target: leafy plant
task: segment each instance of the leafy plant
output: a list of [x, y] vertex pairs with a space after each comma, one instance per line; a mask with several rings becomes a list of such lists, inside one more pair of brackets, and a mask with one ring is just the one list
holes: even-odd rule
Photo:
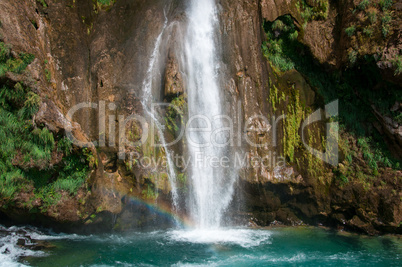
[[[290, 16], [283, 16], [277, 20], [272, 23], [268, 22], [264, 23], [264, 29], [266, 30], [268, 41], [264, 42], [262, 46], [262, 50], [264, 55], [274, 66], [279, 68], [279, 70], [283, 72], [288, 71], [295, 68], [294, 64], [291, 59], [287, 55], [287, 53], [295, 49], [294, 44], [296, 44], [298, 32], [294, 25], [293, 20]], [[274, 32], [279, 28], [283, 29], [279, 35]]]
[[46, 0], [36, 0], [45, 8], [49, 7], [48, 6], [46, 2], [44, 1]]
[[356, 29], [355, 25], [353, 25], [345, 29], [345, 33], [350, 37], [351, 37], [355, 34], [356, 30]]
[[286, 29], [284, 28], [287, 28], [285, 24], [281, 21], [283, 20], [277, 20], [272, 24], [272, 28], [273, 30], [277, 30], [282, 31]]
[[392, 17], [390, 13], [388, 12], [384, 12], [384, 14], [382, 18], [381, 19], [381, 30], [384, 37], [385, 37], [389, 34], [390, 30], [390, 24], [392, 20]]
[[51, 80], [51, 73], [49, 69], [45, 69], [45, 76], [47, 81], [50, 82]]
[[356, 63], [358, 54], [358, 52], [354, 50], [351, 50], [348, 55], [348, 57], [349, 61], [352, 65]]
[[370, 4], [370, 0], [363, 0], [357, 5], [357, 9], [358, 9], [362, 11], [366, 9], [367, 9], [367, 8]]
[[[272, 22], [264, 22], [264, 28], [269, 39], [263, 46], [263, 51], [269, 61], [273, 54], [279, 54], [282, 58], [286, 58], [294, 64], [294, 68], [304, 76], [306, 80], [323, 98], [324, 103], [328, 103], [335, 99], [339, 99], [339, 124], [349, 133], [353, 133], [351, 139], [366, 138], [367, 134], [374, 137], [367, 141], [367, 146], [363, 149], [358, 145], [357, 151], [355, 146], [349, 147], [345, 145], [341, 149], [344, 153], [346, 162], [351, 163], [360, 153], [371, 170], [370, 175], [377, 175], [380, 168], [390, 166], [395, 169], [399, 169], [402, 164], [391, 156], [383, 138], [374, 130], [370, 129], [367, 125], [377, 120], [372, 111], [371, 103], [375, 103], [376, 107], [380, 112], [396, 120], [402, 115], [390, 113], [390, 108], [402, 95], [398, 86], [385, 82], [379, 72], [374, 58], [368, 57], [357, 66], [353, 66], [357, 61], [358, 51], [351, 50], [348, 55], [351, 65], [344, 71], [326, 72], [322, 66], [315, 61], [308, 48], [296, 41], [288, 41], [286, 32], [281, 32], [277, 37], [273, 36]], [[271, 107], [272, 105], [278, 114], [277, 100], [283, 91], [276, 90], [269, 81]], [[285, 114], [298, 114], [297, 102], [293, 95], [287, 103], [286, 108], [292, 111], [285, 110]], [[294, 136], [293, 125], [298, 125], [291, 115], [285, 125], [284, 132], [289, 132], [288, 136]], [[298, 142], [292, 142], [284, 145], [288, 148], [285, 151], [287, 158], [291, 159]], [[402, 56], [398, 56], [392, 61], [397, 73], [402, 73]], [[293, 157], [299, 166], [316, 166], [310, 159], [300, 162], [300, 157]], [[380, 82], [383, 84], [383, 90], [367, 90]], [[346, 172], [345, 177], [351, 179]], [[276, 43], [279, 47], [273, 47]], [[297, 140], [291, 137], [290, 140]], [[367, 172], [363, 176], [368, 176]], [[356, 165], [360, 164], [352, 162]]]
[[2, 77], [8, 72], [20, 73], [34, 60], [34, 56], [30, 54], [20, 53], [18, 57], [14, 58], [16, 57], [11, 56], [10, 51], [10, 46], [2, 42], [0, 42], [0, 77]]
[[[60, 191], [64, 190], [74, 195], [84, 183], [88, 177], [89, 167], [89, 161], [92, 161], [91, 153], [72, 155], [72, 145], [66, 137], [57, 141], [52, 132], [42, 125], [36, 125], [33, 119], [34, 114], [38, 111], [41, 98], [22, 83], [10, 81], [5, 78], [0, 91], [0, 138], [8, 141], [0, 143], [0, 200], [2, 204], [12, 201], [15, 194], [27, 190], [34, 193], [34, 199], [39, 199], [43, 202], [39, 211], [44, 212], [50, 207], [57, 204], [61, 197]], [[0, 41], [0, 68], [2, 77], [8, 72], [21, 73], [32, 61], [34, 56], [22, 53], [16, 59], [10, 52], [10, 47]], [[63, 151], [65, 157], [56, 167], [50, 163], [57, 144], [57, 151]], [[28, 207], [30, 203], [24, 203]]]
[[72, 152], [72, 142], [66, 137], [65, 137], [58, 141], [57, 146], [57, 151], [64, 153], [64, 155], [69, 156]]
[[373, 10], [367, 13], [368, 18], [370, 23], [373, 24], [375, 24], [377, 21], [377, 11], [378, 10], [374, 9]]
[[150, 185], [147, 185], [147, 188], [142, 191], [143, 198], [151, 200], [154, 200], [158, 198], [159, 194], [157, 193], [157, 189], [153, 189]]
[[371, 27], [367, 27], [363, 29], [363, 32], [366, 36], [371, 37], [372, 37], [374, 31], [373, 30]]
[[328, 17], [329, 7], [329, 1], [327, 0], [315, 0], [315, 4], [313, 7], [307, 4], [306, 0], [301, 0], [301, 1], [297, 3], [297, 7], [300, 11], [302, 17], [306, 22], [314, 20], [323, 20], [327, 18]]
[[395, 69], [394, 76], [398, 75], [402, 73], [402, 56], [400, 55], [397, 56], [391, 61]]
[[179, 120], [182, 125], [184, 125], [184, 117], [187, 111], [187, 103], [185, 95], [180, 95], [172, 100], [169, 107], [167, 109], [165, 116], [166, 127], [171, 131], [173, 131], [178, 132], [179, 128], [177, 124], [177, 120]]
[[393, 4], [393, 0], [380, 0], [379, 5], [383, 11], [385, 11], [391, 8]]

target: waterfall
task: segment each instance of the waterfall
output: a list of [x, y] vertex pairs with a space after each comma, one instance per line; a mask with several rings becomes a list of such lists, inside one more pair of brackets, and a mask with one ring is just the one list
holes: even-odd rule
[[163, 35], [168, 24], [168, 20], [165, 13], [165, 21], [161, 31], [156, 40], [150, 59], [148, 67], [145, 78], [142, 85], [142, 91], [143, 93], [142, 102], [141, 102], [145, 112], [149, 116], [157, 131], [158, 136], [166, 155], [168, 175], [171, 187], [172, 199], [173, 208], [177, 211], [179, 207], [178, 206], [177, 179], [171, 154], [167, 145], [164, 135], [163, 131], [163, 127], [158, 118], [158, 116], [152, 108], [153, 98], [152, 87], [153, 89], [153, 82], [158, 75], [158, 67], [160, 56], [160, 49], [163, 39]]
[[[223, 108], [223, 95], [219, 71], [220, 54], [216, 42], [219, 23], [216, 5], [214, 0], [191, 0], [187, 15], [188, 19], [187, 31], [184, 37], [183, 61], [181, 66], [186, 77], [185, 85], [188, 98], [188, 111], [189, 119], [186, 134], [188, 154], [191, 164], [188, 173], [190, 188], [187, 198], [187, 207], [193, 222], [196, 224], [197, 229], [215, 229], [221, 227], [225, 221], [224, 215], [232, 199], [234, 185], [236, 178], [233, 169], [221, 166], [215, 166], [207, 160], [213, 158], [220, 160], [224, 157], [232, 158], [229, 155], [228, 138], [222, 130], [226, 126], [223, 119], [228, 119]], [[164, 137], [164, 128], [160, 121], [159, 115], [151, 108], [153, 101], [153, 89], [158, 90], [158, 83], [153, 81], [160, 80], [160, 70], [161, 58], [160, 51], [165, 39], [164, 37], [168, 27], [168, 20], [166, 19], [159, 35], [156, 40], [142, 87], [143, 93], [142, 104], [145, 112], [150, 118], [154, 124], [161, 143], [165, 151], [168, 165], [168, 174], [171, 187], [173, 207], [178, 211], [182, 209], [178, 205], [178, 195], [177, 180], [174, 163]], [[209, 128], [208, 131], [201, 131], [197, 128]]]
[[[191, 216], [198, 229], [212, 229], [219, 228], [224, 222], [224, 214], [232, 199], [233, 189], [236, 176], [231, 174], [230, 170], [221, 166], [215, 166], [208, 160], [213, 158], [220, 159], [228, 155], [229, 150], [226, 144], [228, 137], [218, 130], [225, 127], [222, 117], [224, 114], [222, 105], [223, 94], [219, 78], [219, 63], [220, 56], [216, 44], [219, 23], [216, 5], [214, 0], [191, 0], [188, 16], [189, 22], [185, 44], [185, 49], [187, 84], [189, 123], [191, 127], [187, 127], [187, 140], [189, 156], [191, 161], [190, 180], [191, 184], [188, 205]], [[198, 130], [189, 131], [189, 128], [203, 128]]]

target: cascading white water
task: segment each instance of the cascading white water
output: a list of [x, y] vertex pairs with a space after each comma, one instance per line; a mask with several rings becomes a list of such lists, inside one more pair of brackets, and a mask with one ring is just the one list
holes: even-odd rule
[[193, 220], [197, 228], [204, 229], [218, 228], [222, 225], [224, 213], [232, 200], [233, 188], [236, 177], [221, 166], [214, 166], [210, 159], [214, 158], [219, 159], [227, 155], [228, 148], [224, 145], [228, 138], [220, 130], [224, 127], [222, 118], [216, 117], [225, 115], [222, 106], [222, 93], [219, 84], [219, 54], [216, 45], [216, 31], [219, 25], [215, 0], [191, 0], [188, 16], [189, 22], [185, 48], [186, 63], [189, 122], [190, 128], [203, 128], [195, 131], [187, 130], [187, 138], [191, 168], [191, 187], [188, 206]]
[[[228, 170], [221, 166], [214, 166], [208, 159], [214, 158], [219, 160], [228, 154], [227, 137], [221, 130], [225, 127], [222, 118], [225, 114], [222, 107], [222, 93], [219, 84], [219, 54], [216, 48], [216, 31], [220, 25], [214, 0], [191, 0], [188, 12], [188, 18], [189, 22], [184, 40], [184, 55], [185, 61], [182, 67], [186, 75], [186, 86], [188, 98], [188, 114], [190, 119], [189, 123], [192, 128], [211, 128], [207, 131], [191, 130], [187, 129], [187, 142], [189, 155], [191, 163], [190, 178], [190, 189], [187, 205], [191, 216], [198, 229], [216, 229], [222, 225], [224, 214], [232, 199], [234, 183], [236, 178], [232, 171]], [[172, 191], [172, 202], [176, 210], [181, 210], [178, 206], [178, 194], [176, 174], [173, 161], [166, 143], [163, 131], [164, 128], [160, 122], [158, 116], [151, 107], [153, 100], [153, 88], [159, 86], [154, 81], [160, 80], [160, 52], [164, 39], [165, 30], [169, 27], [167, 18], [161, 32], [157, 38], [149, 63], [146, 75], [142, 85], [143, 95], [142, 105], [147, 115], [151, 118], [161, 142], [165, 150], [168, 167], [168, 173]]]
[[157, 66], [158, 64], [160, 47], [163, 39], [162, 38], [166, 28], [167, 28], [168, 20], [165, 15], [165, 21], [161, 32], [157, 38], [155, 44], [149, 63], [145, 78], [142, 85], [143, 96], [142, 99], [142, 105], [146, 113], [148, 114], [156, 128], [158, 136], [163, 147], [165, 151], [167, 162], [167, 167], [169, 179], [171, 187], [173, 207], [178, 211], [178, 200], [177, 183], [176, 174], [173, 161], [163, 133], [163, 126], [159, 121], [155, 112], [152, 108], [153, 98], [152, 87], [153, 89], [153, 82], [158, 70]]

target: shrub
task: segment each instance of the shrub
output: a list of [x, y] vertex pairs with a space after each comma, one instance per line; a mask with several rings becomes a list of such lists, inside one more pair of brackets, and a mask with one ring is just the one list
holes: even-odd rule
[[10, 56], [10, 47], [4, 43], [2, 42], [0, 42], [0, 62], [5, 62]]
[[393, 0], [381, 0], [379, 3], [379, 5], [383, 11], [385, 11], [391, 8], [393, 4]]
[[370, 0], [363, 0], [358, 4], [357, 9], [358, 9], [362, 11], [366, 9], [370, 4]]
[[[58, 202], [61, 196], [57, 191], [64, 190], [73, 195], [85, 183], [89, 170], [89, 163], [96, 165], [96, 158], [88, 151], [82, 151], [81, 155], [72, 155], [72, 144], [67, 138], [63, 138], [57, 142], [53, 134], [47, 128], [33, 123], [33, 117], [40, 105], [41, 98], [22, 83], [17, 82], [12, 88], [9, 82], [0, 89], [0, 139], [5, 141], [0, 143], [0, 199], [6, 203], [12, 200], [15, 194], [26, 188], [26, 184], [34, 184], [34, 197], [42, 199], [43, 204], [40, 208], [42, 212]], [[8, 46], [0, 41], [0, 75], [4, 76], [5, 72], [21, 72], [35, 59], [32, 55], [21, 53], [16, 59], [12, 56]], [[58, 151], [63, 151], [65, 158], [56, 166], [51, 166], [50, 162], [56, 143]]]
[[356, 29], [355, 25], [353, 25], [345, 29], [345, 33], [350, 37], [352, 37], [355, 33]]
[[276, 55], [269, 56], [269, 60], [282, 71], [284, 72], [287, 71], [294, 69], [295, 66], [293, 62], [289, 59], [278, 54], [274, 54]]
[[391, 61], [395, 69], [394, 76], [398, 75], [402, 73], [402, 57], [401, 55], [397, 55], [399, 56], [395, 56], [397, 57]]
[[273, 25], [272, 23], [272, 28], [273, 30], [277, 30], [281, 31], [285, 29], [286, 26], [285, 25], [282, 21], [278, 19], [279, 20], [274, 21]]
[[[296, 48], [292, 46], [295, 44], [299, 34], [293, 23], [293, 19], [289, 15], [281, 17], [272, 23], [267, 23], [263, 26], [267, 33], [268, 41], [264, 42], [262, 46], [262, 50], [265, 57], [276, 67], [283, 72], [288, 71], [294, 69], [295, 65], [287, 54], [292, 50], [294, 54]], [[274, 31], [280, 28], [283, 30], [279, 36], [276, 36]]]
[[41, 98], [36, 94], [32, 92], [28, 92], [24, 103], [24, 107], [20, 110], [20, 116], [25, 118], [29, 118], [33, 116], [38, 111], [41, 100]]
[[373, 33], [373, 29], [371, 27], [367, 27], [363, 29], [363, 33], [368, 37], [372, 37]]
[[384, 14], [382, 18], [381, 19], [381, 28], [383, 36], [385, 37], [389, 34], [390, 30], [390, 22], [392, 21], [392, 17], [390, 13], [388, 12], [384, 12]]
[[[264, 43], [263, 48], [264, 55], [274, 64], [281, 64], [274, 59], [278, 56], [278, 61], [291, 62], [294, 68], [304, 76], [306, 80], [323, 98], [326, 103], [336, 99], [340, 100], [339, 124], [355, 136], [365, 137], [369, 130], [367, 125], [377, 120], [372, 112], [371, 103], [375, 103], [380, 112], [396, 118], [398, 114], [389, 114], [389, 109], [395, 102], [402, 97], [398, 86], [384, 82], [384, 90], [366, 90], [379, 82], [383, 82], [383, 78], [378, 71], [375, 61], [368, 59], [357, 66], [352, 65], [358, 61], [358, 51], [350, 50], [347, 57], [352, 64], [345, 70], [337, 72], [326, 72], [321, 64], [317, 64], [308, 48], [296, 41], [290, 41], [289, 34], [293, 31], [291, 26], [288, 31], [275, 38], [271, 22], [264, 22], [264, 29], [268, 37], [268, 41]], [[370, 174], [360, 171], [363, 177], [371, 176], [379, 173], [380, 166], [390, 166], [397, 169], [402, 165], [392, 157], [381, 136], [376, 136], [374, 130], [372, 141], [360, 140], [360, 145], [367, 143], [364, 155], [361, 147], [353, 145], [345, 155], [345, 160], [355, 166], [359, 166], [361, 161], [355, 160], [362, 154], [366, 163], [370, 168]], [[298, 125], [291, 120], [302, 116], [295, 117], [284, 107], [285, 111], [288, 116], [284, 127], [284, 131], [288, 137], [284, 140], [284, 154], [290, 161], [292, 157], [296, 161], [300, 156], [293, 157], [295, 152], [300, 154], [300, 148], [295, 146], [296, 142], [285, 143], [290, 140], [294, 140], [294, 131], [289, 131], [291, 125]], [[270, 82], [270, 102], [277, 98], [272, 96], [280, 95]], [[346, 173], [343, 177], [338, 177], [345, 182], [353, 177]], [[272, 105], [276, 113], [283, 112], [282, 107]], [[393, 60], [395, 68], [398, 64], [402, 66], [402, 57], [399, 63], [397, 59]], [[310, 171], [316, 169], [309, 164], [306, 168]], [[296, 105], [292, 105], [291, 110], [297, 110]]]
[[20, 170], [14, 170], [14, 171], [2, 173], [0, 176], [0, 199], [5, 200], [11, 200], [15, 192], [19, 189], [18, 186], [18, 182], [23, 176]]
[[65, 137], [58, 141], [57, 146], [57, 151], [62, 152], [65, 156], [69, 156], [71, 154], [72, 150], [72, 142], [66, 137]]
[[89, 168], [88, 163], [85, 158], [83, 151], [81, 155], [74, 155], [72, 154], [64, 159], [62, 169], [60, 170], [58, 179], [53, 183], [55, 190], [63, 190], [68, 192], [71, 194], [76, 194], [79, 188], [82, 187], [88, 177]]
[[10, 46], [7, 45], [2, 42], [0, 42], [0, 77], [3, 77], [7, 71], [8, 72], [20, 73], [34, 60], [34, 56], [30, 54], [20, 53], [18, 58], [15, 58], [11, 56], [10, 51]]
[[298, 37], [298, 31], [294, 31], [294, 32], [289, 34], [289, 39], [293, 41], [296, 41]]
[[367, 13], [368, 18], [370, 23], [373, 24], [375, 24], [377, 21], [377, 12], [374, 8], [373, 10]]
[[349, 52], [348, 57], [349, 61], [352, 65], [356, 63], [358, 54], [358, 52], [354, 50], [353, 50]]
[[72, 179], [58, 179], [53, 185], [55, 190], [61, 191], [65, 191], [70, 193], [71, 194], [76, 194], [78, 190], [82, 185], [84, 181], [81, 179], [76, 179], [78, 180]]
[[328, 17], [329, 7], [329, 1], [327, 0], [318, 0], [314, 1], [316, 2], [314, 7], [309, 6], [305, 0], [300, 1], [301, 5], [301, 8], [299, 3], [297, 5], [298, 10], [299, 10], [301, 15], [305, 22], [316, 20], [326, 19]]

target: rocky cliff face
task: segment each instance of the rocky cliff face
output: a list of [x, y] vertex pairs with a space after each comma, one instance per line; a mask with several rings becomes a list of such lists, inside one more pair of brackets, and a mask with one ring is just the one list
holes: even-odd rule
[[[340, 73], [337, 83], [349, 72], [357, 76], [361, 65], [365, 67], [364, 56], [375, 55], [374, 70], [382, 79], [393, 83], [395, 87], [376, 82], [367, 82], [367, 90], [376, 92], [386, 88], [397, 88], [387, 95], [393, 107], [377, 107], [376, 102], [370, 104], [375, 120], [364, 123], [364, 129], [377, 129], [396, 158], [401, 155], [401, 127], [396, 118], [402, 109], [393, 91], [400, 90], [401, 73], [399, 69], [401, 38], [400, 3], [394, 3], [386, 9], [381, 6], [379, 1], [363, 9], [358, 1], [310, 1], [288, 0], [232, 1], [220, 0], [220, 32], [226, 106], [244, 129], [243, 144], [239, 149], [249, 158], [258, 157], [287, 161], [287, 165], [279, 168], [274, 164], [244, 167], [241, 171], [238, 189], [245, 201], [236, 217], [262, 225], [274, 223], [297, 224], [304, 222], [337, 226], [369, 233], [388, 232], [400, 232], [402, 215], [401, 192], [402, 173], [393, 165], [380, 163], [374, 174], [367, 147], [346, 127], [340, 138], [349, 142], [340, 142], [341, 158], [339, 166], [333, 167], [319, 161], [304, 149], [300, 138], [302, 119], [335, 98], [350, 97], [333, 91], [332, 97], [326, 97], [331, 88], [323, 91], [310, 73]], [[0, 3], [1, 41], [12, 46], [13, 53], [28, 53], [36, 56], [23, 76], [6, 76], [15, 82], [23, 82], [41, 97], [41, 105], [34, 119], [36, 125], [43, 125], [60, 137], [70, 128], [80, 141], [119, 142], [119, 135], [109, 135], [109, 128], [119, 126], [119, 115], [125, 118], [133, 114], [145, 114], [140, 102], [143, 98], [142, 88], [155, 43], [167, 20], [178, 22], [166, 30], [167, 42], [158, 50], [161, 55], [159, 85], [154, 93], [155, 100], [179, 103], [185, 117], [185, 90], [180, 65], [180, 45], [177, 41], [185, 24], [185, 1], [141, 1], [117, 0], [105, 5], [90, 0], [84, 1], [17, 1], [5, 0]], [[91, 148], [95, 164], [88, 160], [90, 178], [77, 194], [62, 193], [62, 199], [55, 207], [38, 213], [44, 222], [52, 220], [69, 224], [108, 225], [120, 228], [141, 226], [149, 222], [137, 218], [149, 218], [156, 215], [146, 213], [141, 205], [132, 207], [129, 198], [151, 202], [157, 199], [160, 205], [169, 205], [170, 189], [166, 176], [155, 175], [153, 170], [141, 167], [128, 157], [124, 160], [119, 159], [118, 146]], [[276, 65], [269, 53], [273, 53], [269, 43], [263, 48], [267, 41], [282, 38], [287, 30], [271, 24], [287, 15], [291, 18], [289, 25], [297, 35], [295, 41], [296, 52], [312, 62], [313, 71], [299, 67], [295, 56], [283, 54], [295, 67], [285, 71]], [[17, 193], [11, 204], [3, 205], [2, 211], [18, 221], [31, 209], [40, 207], [40, 201], [28, 209], [22, 203], [39, 197], [24, 198]], [[309, 128], [305, 138], [310, 146], [320, 149], [325, 130], [325, 122]], [[146, 144], [129, 151], [143, 156], [162, 157], [165, 151], [155, 151]], [[127, 132], [133, 142], [138, 140], [142, 130], [136, 123], [130, 123]], [[80, 109], [71, 119], [67, 114], [72, 107], [83, 102], [95, 103], [97, 107]], [[180, 126], [179, 114], [172, 112], [168, 120], [176, 126]], [[179, 143], [172, 149], [183, 154], [185, 144]], [[171, 129], [166, 137], [171, 140], [178, 131]], [[355, 30], [351, 38], [345, 30], [353, 26]], [[286, 112], [288, 119], [273, 123]], [[376, 20], [369, 25], [370, 14], [375, 14]], [[182, 190], [186, 187], [185, 177], [181, 175]], [[387, 26], [388, 33], [383, 37], [381, 29]], [[260, 146], [248, 145], [245, 138]], [[390, 13], [391, 21], [385, 25], [386, 18]], [[352, 89], [354, 96], [362, 93]], [[272, 37], [267, 36], [267, 31], [272, 31]]]
[[[397, 162], [400, 157], [399, 141], [396, 141], [400, 127], [394, 113], [390, 112], [393, 106], [398, 109], [399, 81], [401, 76], [397, 64], [401, 30], [399, 21], [401, 16], [396, 2], [386, 7], [384, 2], [375, 2], [363, 7], [359, 1], [261, 1], [257, 3], [242, 2], [223, 4], [223, 31], [225, 35], [224, 49], [232, 77], [231, 92], [242, 100], [245, 121], [256, 115], [279, 118], [284, 113], [288, 117], [277, 125], [268, 121], [268, 132], [265, 121], [256, 120], [253, 127], [246, 132], [255, 144], [268, 144], [259, 148], [247, 147], [250, 156], [278, 158], [272, 155], [273, 151], [286, 157], [287, 167], [261, 166], [245, 169], [241, 176], [247, 185], [246, 189], [240, 189], [246, 196], [247, 212], [252, 210], [258, 225], [279, 221], [286, 224], [299, 224], [303, 221], [315, 224], [326, 224], [369, 233], [388, 232], [400, 232], [401, 208], [400, 189], [401, 171], [389, 169], [387, 164], [379, 163], [373, 169], [365, 163], [370, 157], [365, 149], [361, 138], [351, 137], [348, 131], [353, 132], [350, 126], [340, 133], [340, 138], [348, 140], [339, 144], [341, 158], [339, 166], [335, 168], [318, 161], [304, 150], [306, 144], [300, 141], [304, 133], [307, 145], [320, 149], [325, 125], [315, 125], [306, 130], [299, 129], [303, 120], [316, 109], [323, 106], [321, 101], [340, 100], [341, 126], [347, 125], [347, 100], [339, 88], [321, 86], [326, 82], [318, 79], [319, 72], [332, 73], [352, 73], [353, 80], [363, 76], [364, 92], [351, 88], [358, 96], [357, 100], [369, 102], [367, 109], [374, 116], [362, 126], [366, 129], [374, 126], [382, 135], [381, 140], [386, 143]], [[358, 95], [370, 91], [382, 91], [389, 102], [384, 112], [388, 114], [382, 120], [376, 112], [376, 106], [384, 105], [379, 98], [370, 100]], [[367, 58], [373, 54], [377, 63], [364, 74], [366, 67], [357, 67], [353, 64], [369, 65], [361, 59], [357, 62], [350, 55], [360, 58]], [[283, 42], [296, 43], [289, 52], [280, 39], [288, 31], [286, 27], [294, 27], [295, 39], [283, 39]], [[284, 71], [281, 64], [276, 64], [275, 58], [269, 56], [281, 54], [293, 66]], [[265, 55], [269, 58], [267, 65], [261, 55], [259, 44], [268, 37]], [[301, 57], [312, 58], [299, 63], [297, 57], [286, 52], [300, 53]], [[266, 36], [260, 25], [265, 21], [264, 28], [271, 27], [272, 35]], [[366, 83], [371, 74], [381, 76], [377, 80]], [[356, 32], [350, 37], [347, 28], [353, 27]], [[342, 84], [343, 77], [338, 76], [333, 82]], [[354, 123], [358, 124], [367, 118], [357, 117]], [[284, 52], [277, 53], [277, 45], [281, 46]], [[393, 85], [385, 85], [384, 80], [390, 81]], [[398, 51], [393, 56], [387, 53], [391, 51]], [[305, 65], [312, 64], [312, 72]], [[350, 150], [356, 151], [352, 159]], [[386, 127], [387, 122], [394, 124]], [[287, 26], [287, 17], [291, 21]], [[279, 42], [269, 42], [275, 39]]]

